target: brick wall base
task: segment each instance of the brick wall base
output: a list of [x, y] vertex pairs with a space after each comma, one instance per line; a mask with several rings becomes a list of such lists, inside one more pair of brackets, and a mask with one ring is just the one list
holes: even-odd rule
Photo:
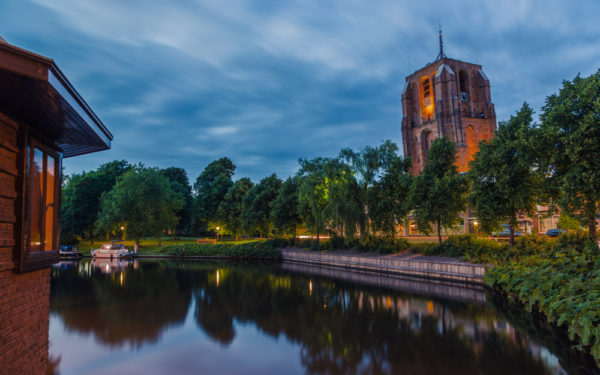
[[49, 333], [49, 305], [50, 283], [50, 269], [43, 269], [25, 274], [17, 274], [9, 270], [0, 272], [0, 374], [46, 374], [48, 365]]

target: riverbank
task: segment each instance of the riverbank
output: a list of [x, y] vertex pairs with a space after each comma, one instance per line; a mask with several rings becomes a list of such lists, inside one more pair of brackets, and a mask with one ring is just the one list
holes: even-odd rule
[[557, 242], [552, 244], [541, 244], [534, 254], [508, 260], [489, 270], [485, 280], [488, 286], [508, 299], [520, 303], [529, 312], [542, 314], [550, 324], [566, 331], [571, 342], [580, 349], [590, 353], [600, 366], [600, 258], [597, 247], [582, 234], [561, 236]]

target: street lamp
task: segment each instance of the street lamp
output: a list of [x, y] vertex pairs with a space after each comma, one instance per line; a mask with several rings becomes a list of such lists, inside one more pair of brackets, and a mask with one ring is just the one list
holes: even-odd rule
[[126, 227], [122, 226], [120, 228], [122, 231], [122, 238], [124, 242], [125, 240], [125, 228]]
[[473, 223], [473, 224], [475, 228], [477, 237], [479, 235], [478, 224], [479, 224], [477, 220], [476, 219]]
[[218, 244], [219, 235], [219, 231], [220, 227], [218, 226], [214, 229], [216, 229], [216, 241]]

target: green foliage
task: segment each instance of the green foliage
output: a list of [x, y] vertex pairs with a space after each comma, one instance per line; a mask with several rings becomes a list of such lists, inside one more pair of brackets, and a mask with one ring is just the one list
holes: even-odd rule
[[242, 204], [241, 221], [242, 227], [246, 233], [258, 233], [265, 236], [271, 235], [272, 226], [270, 217], [273, 203], [277, 197], [282, 184], [281, 180], [274, 173], [270, 176], [262, 179], [259, 183], [252, 187], [242, 199]]
[[370, 192], [369, 203], [369, 215], [373, 230], [394, 237], [396, 234], [396, 228], [406, 217], [412, 208], [409, 195], [413, 181], [413, 177], [408, 172], [411, 164], [409, 159], [394, 156], [390, 160], [386, 160], [382, 177], [376, 182]]
[[299, 186], [297, 177], [290, 177], [284, 181], [280, 189], [276, 198], [273, 202], [270, 217], [275, 230], [279, 233], [295, 236], [297, 226], [301, 224], [301, 221], [298, 210], [298, 192]]
[[579, 75], [572, 81], [564, 81], [559, 93], [548, 96], [541, 116], [544, 141], [540, 147], [546, 158], [547, 166], [546, 170], [550, 176], [547, 180], [547, 188], [563, 213], [578, 219], [581, 223], [589, 227], [590, 238], [596, 240], [596, 220], [600, 215], [600, 145], [600, 71], [582, 79]]
[[115, 161], [103, 164], [94, 171], [80, 173], [69, 176], [63, 185], [62, 191], [61, 212], [61, 238], [73, 240], [75, 235], [79, 236], [94, 235], [94, 225], [97, 220], [100, 209], [100, 199], [102, 194], [111, 190], [120, 176], [132, 167], [125, 160]]
[[169, 167], [160, 171], [166, 177], [167, 177], [170, 183], [171, 189], [182, 197], [183, 204], [181, 209], [176, 213], [179, 218], [179, 221], [176, 228], [176, 233], [183, 234], [188, 234], [191, 232], [193, 199], [192, 189], [185, 169], [176, 167]]
[[230, 188], [233, 184], [232, 177], [236, 168], [232, 161], [227, 157], [223, 157], [210, 163], [197, 178], [194, 184], [195, 199], [194, 202], [194, 216], [196, 229], [203, 231], [206, 230], [209, 222], [214, 222], [218, 220], [218, 208]]
[[215, 256], [236, 258], [243, 259], [281, 259], [281, 254], [273, 244], [263, 241], [256, 241], [240, 244], [196, 244], [174, 245], [163, 247], [163, 253], [175, 256]]
[[456, 158], [456, 147], [446, 136], [434, 140], [428, 153], [427, 160], [423, 172], [416, 177], [411, 189], [411, 201], [413, 205], [416, 222], [419, 231], [426, 234], [431, 233], [433, 224], [437, 227], [439, 243], [441, 245], [441, 229], [454, 227], [460, 220], [459, 213], [465, 210], [468, 188], [467, 178], [459, 174], [455, 164]]
[[[341, 195], [341, 203], [351, 202], [355, 203], [355, 207], [352, 207], [352, 215], [356, 217], [358, 227], [363, 238], [371, 234], [370, 225], [372, 223], [373, 213], [377, 211], [374, 207], [379, 197], [374, 191], [376, 184], [380, 182], [380, 177], [385, 174], [401, 172], [403, 171], [391, 171], [392, 166], [400, 166], [402, 160], [398, 155], [398, 146], [389, 140], [387, 140], [378, 147], [367, 146], [358, 153], [348, 148], [341, 150], [339, 160], [346, 164], [352, 175], [353, 178], [346, 180], [354, 185], [351, 190], [354, 200], [349, 200], [347, 196]], [[395, 197], [393, 191], [388, 193], [393, 196], [389, 197], [393, 200]], [[388, 176], [388, 180], [392, 179], [392, 176]], [[385, 187], [393, 188], [393, 186], [389, 185]]]
[[241, 178], [232, 185], [227, 192], [219, 205], [217, 213], [218, 220], [221, 221], [229, 232], [238, 238], [242, 233], [242, 223], [241, 219], [242, 209], [242, 201], [244, 197], [253, 186], [253, 184], [249, 178]]
[[96, 231], [101, 232], [113, 232], [123, 226], [128, 236], [139, 240], [142, 236], [149, 235], [161, 237], [164, 230], [174, 228], [178, 222], [177, 212], [183, 206], [182, 197], [172, 190], [168, 179], [162, 175], [158, 169], [142, 167], [141, 165], [131, 169], [119, 178], [113, 189], [101, 196], [101, 210], [96, 225]]
[[488, 142], [480, 142], [479, 151], [470, 165], [469, 178], [472, 185], [470, 200], [480, 222], [482, 231], [489, 233], [498, 228], [500, 224], [506, 222], [511, 226], [510, 244], [514, 244], [514, 229], [518, 224], [518, 212], [532, 214], [535, 210], [536, 199], [540, 196], [544, 176], [540, 173], [541, 169], [536, 165], [537, 153], [535, 147], [536, 129], [532, 124], [533, 109], [525, 102], [520, 111], [508, 121], [500, 123], [493, 139]]
[[369, 237], [365, 238], [361, 238], [356, 248], [357, 251], [362, 252], [364, 251], [375, 252], [382, 254], [389, 254], [403, 252], [409, 250], [411, 246], [407, 240], [403, 239], [399, 239], [387, 237]]
[[576, 219], [566, 214], [562, 214], [559, 216], [558, 227], [558, 228], [562, 229], [567, 230], [581, 231], [582, 227], [582, 224]]
[[[348, 177], [348, 173], [346, 169], [338, 160], [329, 158], [317, 158], [310, 160], [299, 159], [301, 167], [298, 173], [299, 182], [298, 197], [299, 213], [308, 229], [318, 235], [323, 234], [329, 221], [329, 217], [333, 214], [339, 219], [346, 228], [352, 227], [356, 220], [355, 216], [351, 219], [347, 211], [347, 205], [338, 204], [337, 200], [332, 197], [334, 193], [340, 193], [340, 186], [345, 185], [345, 182]], [[343, 211], [344, 215], [339, 215]], [[344, 216], [344, 220], [340, 217]]]
[[[556, 241], [548, 242], [542, 251], [531, 251], [518, 258], [510, 258], [496, 267], [489, 270], [486, 275], [486, 282], [490, 287], [517, 298], [524, 303], [528, 310], [535, 310], [545, 315], [549, 321], [567, 328], [570, 339], [590, 348], [593, 356], [600, 364], [600, 258], [597, 254], [595, 244], [582, 233], [564, 234]], [[536, 245], [523, 244], [523, 248], [536, 249]]]

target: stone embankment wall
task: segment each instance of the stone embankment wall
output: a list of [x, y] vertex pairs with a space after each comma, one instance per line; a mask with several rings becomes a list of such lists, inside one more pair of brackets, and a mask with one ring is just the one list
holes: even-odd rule
[[284, 261], [297, 262], [369, 271], [382, 272], [443, 280], [476, 284], [484, 284], [485, 266], [452, 260], [453, 259], [444, 260], [434, 256], [429, 260], [422, 258], [414, 259], [398, 256], [367, 256], [359, 254], [354, 255], [346, 254], [337, 254], [325, 252], [298, 250], [281, 249], [282, 256]]
[[431, 297], [441, 298], [472, 303], [485, 304], [487, 300], [486, 294], [483, 286], [476, 284], [465, 285], [464, 283], [451, 282], [438, 280], [426, 280], [402, 275], [388, 274], [383, 274], [370, 271], [353, 270], [353, 272], [348, 272], [344, 269], [338, 267], [318, 266], [311, 264], [295, 262], [283, 262], [283, 269], [296, 273], [301, 273], [318, 277], [322, 277], [364, 285], [369, 285], [375, 287], [388, 289]]

